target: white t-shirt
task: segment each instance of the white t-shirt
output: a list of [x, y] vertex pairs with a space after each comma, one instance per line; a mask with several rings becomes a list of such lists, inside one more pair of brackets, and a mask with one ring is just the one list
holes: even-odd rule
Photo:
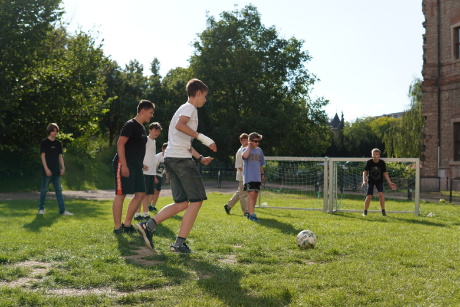
[[149, 137], [147, 137], [146, 150], [143, 162], [143, 164], [147, 166], [148, 168], [149, 169], [143, 171], [144, 175], [155, 175], [156, 173], [155, 163], [156, 147], [156, 140], [152, 139]]
[[159, 152], [155, 157], [155, 162], [156, 176], [162, 177], [165, 172], [164, 157], [163, 152]]
[[242, 152], [243, 147], [240, 147], [236, 154], [235, 161], [235, 168], [237, 169], [236, 176], [236, 180], [239, 181], [243, 181], [243, 172], [239, 168], [243, 169], [244, 163], [243, 165]]
[[174, 115], [172, 119], [169, 127], [168, 138], [168, 145], [165, 151], [165, 158], [169, 157], [180, 158], [192, 158], [191, 149], [191, 144], [194, 138], [182, 132], [178, 131], [175, 127], [179, 119], [179, 117], [184, 116], [189, 117], [187, 124], [192, 130], [197, 131], [198, 123], [198, 114], [197, 110], [194, 105], [187, 102], [180, 106]]

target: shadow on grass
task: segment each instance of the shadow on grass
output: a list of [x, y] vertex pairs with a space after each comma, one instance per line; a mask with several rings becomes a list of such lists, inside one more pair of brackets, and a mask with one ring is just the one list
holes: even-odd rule
[[445, 224], [425, 219], [420, 219], [420, 217], [406, 218], [401, 218], [394, 214], [390, 214], [386, 217], [381, 217], [376, 215], [377, 218], [373, 218], [369, 213], [367, 217], [359, 216], [344, 212], [335, 212], [334, 215], [346, 218], [363, 220], [361, 221], [370, 223], [369, 222], [373, 223], [374, 222], [387, 223], [391, 221], [397, 221], [401, 223], [406, 223], [423, 225], [428, 226], [445, 227], [449, 227]]

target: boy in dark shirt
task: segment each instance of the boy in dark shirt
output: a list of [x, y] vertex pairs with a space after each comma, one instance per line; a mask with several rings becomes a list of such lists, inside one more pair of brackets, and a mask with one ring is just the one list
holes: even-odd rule
[[388, 174], [386, 170], [386, 165], [384, 161], [380, 159], [380, 151], [378, 148], [374, 148], [371, 152], [373, 159], [367, 160], [363, 174], [363, 181], [362, 186], [368, 185], [367, 196], [365, 202], [365, 208], [362, 216], [367, 216], [367, 212], [370, 204], [370, 202], [373, 197], [374, 186], [377, 190], [383, 217], [386, 216], [385, 207], [385, 201], [383, 193], [383, 178], [386, 179], [390, 187], [394, 190], [397, 188], [396, 184], [392, 183]]
[[65, 209], [65, 206], [62, 191], [61, 176], [64, 175], [65, 169], [64, 160], [62, 154], [62, 145], [60, 141], [56, 139], [59, 129], [58, 125], [54, 123], [50, 123], [47, 128], [48, 137], [40, 142], [40, 151], [42, 166], [42, 179], [40, 191], [40, 196], [38, 214], [45, 214], [45, 202], [49, 184], [52, 183], [54, 187], [59, 209], [59, 213], [62, 215], [74, 215]]

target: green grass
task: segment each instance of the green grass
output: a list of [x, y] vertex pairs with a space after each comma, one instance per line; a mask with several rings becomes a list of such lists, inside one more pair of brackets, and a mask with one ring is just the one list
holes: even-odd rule
[[[154, 239], [156, 245], [155, 252], [147, 250], [137, 235], [112, 235], [111, 201], [68, 200], [67, 207], [76, 216], [58, 216], [55, 201], [47, 201], [47, 213], [43, 216], [36, 215], [38, 201], [0, 201], [0, 221], [3, 229], [0, 238], [0, 306], [263, 306], [460, 306], [460, 272], [458, 268], [458, 238], [460, 222], [460, 207], [454, 205], [426, 203], [422, 204], [422, 216], [407, 214], [390, 215], [386, 218], [374, 213], [365, 218], [358, 213], [327, 214], [317, 211], [282, 210], [256, 208], [261, 223], [249, 222], [236, 206], [232, 215], [226, 215], [222, 206], [230, 196], [212, 192], [204, 204], [188, 240], [194, 254], [180, 255], [169, 252], [169, 245], [174, 241], [181, 219], [180, 215], [160, 224]], [[311, 250], [300, 250], [295, 243], [296, 234], [303, 229], [313, 230], [318, 238], [317, 247]], [[160, 208], [172, 200], [163, 197], [158, 204]], [[435, 217], [425, 217], [431, 211]]]

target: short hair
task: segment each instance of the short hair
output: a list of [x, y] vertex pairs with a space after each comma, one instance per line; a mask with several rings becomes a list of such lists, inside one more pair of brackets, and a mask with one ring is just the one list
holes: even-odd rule
[[162, 130], [162, 128], [159, 122], [154, 122], [149, 125], [149, 130], [155, 129], [156, 130]]
[[380, 155], [381, 153], [380, 149], [376, 148], [374, 148], [373, 150], [372, 148], [371, 154], [375, 153], [373, 152], [378, 152]]
[[164, 144], [163, 142], [162, 149], [166, 149], [168, 145], [168, 142], [165, 142]]
[[151, 101], [147, 100], [141, 100], [138, 105], [137, 108], [137, 113], [141, 113], [139, 112], [143, 109], [147, 110], [154, 109], [155, 109], [155, 106]]
[[52, 123], [48, 125], [46, 130], [48, 135], [52, 132], [56, 130], [57, 130], [58, 133], [59, 131], [59, 127], [56, 123]]
[[201, 80], [197, 79], [194, 78], [194, 79], [189, 80], [186, 86], [186, 89], [188, 97], [195, 97], [197, 92], [199, 91], [204, 92], [208, 92], [208, 87]]
[[249, 137], [250, 136], [246, 133], [242, 133], [239, 137], [240, 141], [244, 139], [248, 139]]
[[253, 132], [249, 134], [249, 140], [251, 140], [251, 141], [257, 138], [260, 140], [262, 139], [262, 135], [261, 135], [256, 132]]

